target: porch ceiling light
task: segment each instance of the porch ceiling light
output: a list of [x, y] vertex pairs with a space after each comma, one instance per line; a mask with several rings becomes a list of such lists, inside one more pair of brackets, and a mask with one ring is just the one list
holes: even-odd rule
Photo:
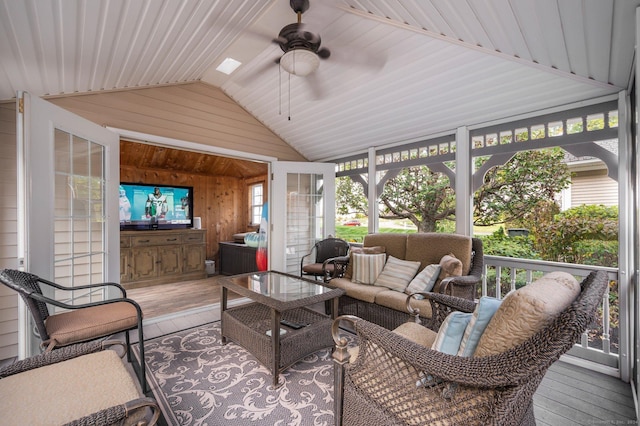
[[280, 66], [286, 71], [291, 74], [299, 76], [307, 76], [316, 70], [319, 66], [320, 61], [318, 55], [314, 52], [305, 48], [297, 48], [288, 51], [282, 55], [280, 62]]

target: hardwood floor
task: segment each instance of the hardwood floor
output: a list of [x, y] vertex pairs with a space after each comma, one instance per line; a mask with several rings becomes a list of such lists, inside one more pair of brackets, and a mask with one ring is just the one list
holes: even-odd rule
[[[137, 302], [141, 307], [145, 319], [153, 318], [178, 312], [213, 304], [220, 302], [221, 293], [219, 280], [222, 276], [216, 275], [205, 279], [188, 281], [169, 284], [164, 284], [127, 290], [127, 296]], [[229, 291], [229, 300], [239, 297], [234, 293]]]

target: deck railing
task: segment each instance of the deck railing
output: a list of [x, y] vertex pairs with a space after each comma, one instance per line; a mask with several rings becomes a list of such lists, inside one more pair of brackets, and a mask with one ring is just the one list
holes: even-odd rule
[[[599, 317], [589, 330], [583, 333], [581, 340], [569, 354], [617, 369], [619, 364], [617, 338], [612, 339], [612, 334], [618, 336], [618, 299], [617, 295], [618, 283], [618, 270], [614, 268], [534, 260], [496, 256], [484, 256], [484, 271], [480, 295], [485, 295], [502, 298], [510, 291], [525, 285], [530, 284], [533, 280], [547, 272], [558, 271], [568, 272], [578, 278], [586, 277], [593, 270], [605, 270], [609, 275], [610, 285], [603, 298], [602, 307], [599, 313]], [[496, 281], [501, 284], [496, 287]]]

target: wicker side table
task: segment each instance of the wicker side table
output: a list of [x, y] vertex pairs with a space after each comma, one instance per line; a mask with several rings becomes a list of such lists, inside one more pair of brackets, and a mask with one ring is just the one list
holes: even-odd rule
[[[238, 275], [222, 280], [221, 315], [223, 344], [228, 338], [242, 346], [250, 352], [273, 373], [273, 387], [279, 386], [279, 373], [304, 357], [319, 350], [333, 345], [331, 330], [332, 319], [336, 317], [338, 297], [345, 292], [340, 289], [332, 289], [307, 279], [273, 271]], [[229, 290], [256, 301], [231, 308], [227, 308], [227, 298]], [[308, 306], [331, 299], [332, 312], [331, 316], [312, 310]], [[281, 320], [305, 325], [298, 329], [281, 324]], [[280, 330], [286, 330], [282, 335]]]

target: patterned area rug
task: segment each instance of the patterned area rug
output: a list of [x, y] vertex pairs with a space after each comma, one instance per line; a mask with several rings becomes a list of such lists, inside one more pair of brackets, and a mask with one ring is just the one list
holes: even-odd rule
[[280, 375], [281, 386], [274, 390], [270, 372], [246, 350], [232, 341], [222, 346], [219, 321], [150, 340], [145, 343], [147, 378], [166, 420], [169, 425], [244, 425], [248, 424], [271, 425], [333, 425], [333, 369], [330, 349], [321, 350], [301, 360]]

